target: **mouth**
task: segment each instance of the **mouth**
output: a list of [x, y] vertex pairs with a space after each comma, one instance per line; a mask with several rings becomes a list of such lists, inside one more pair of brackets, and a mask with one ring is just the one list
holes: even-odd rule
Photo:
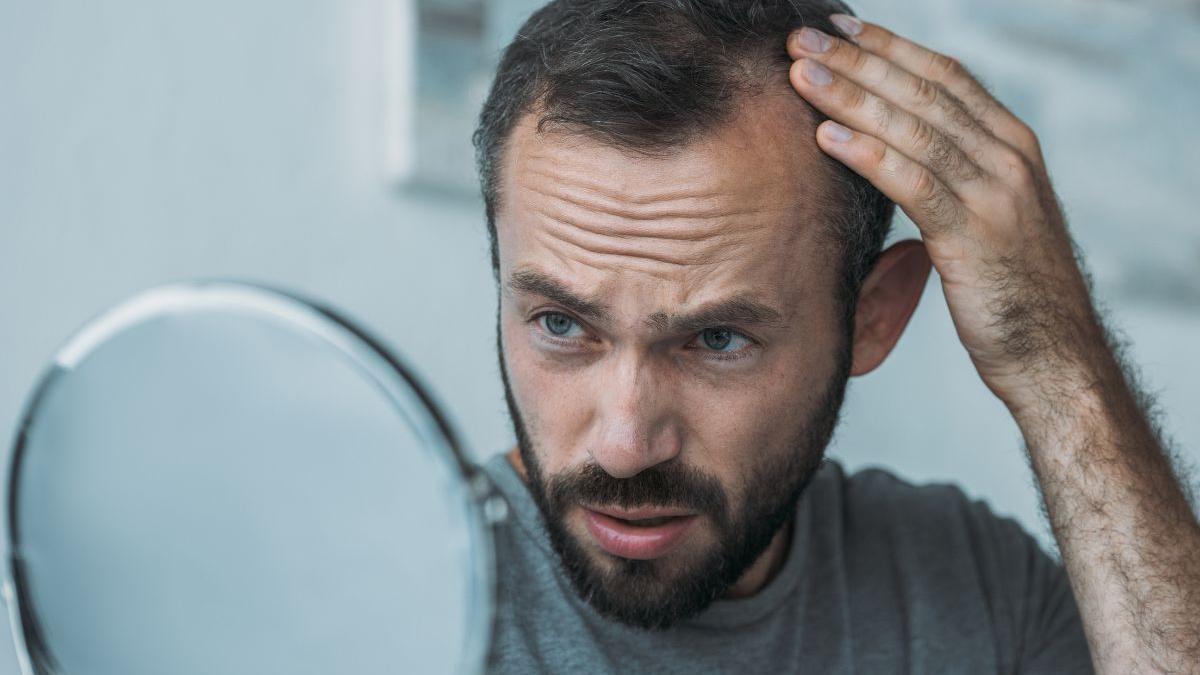
[[647, 560], [664, 556], [684, 541], [687, 533], [698, 519], [698, 514], [681, 510], [653, 508], [631, 510], [584, 507], [585, 522], [590, 535], [599, 547], [612, 555], [624, 558]]

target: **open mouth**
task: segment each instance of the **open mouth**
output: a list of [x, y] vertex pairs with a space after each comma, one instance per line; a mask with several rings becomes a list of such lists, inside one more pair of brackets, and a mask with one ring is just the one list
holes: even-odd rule
[[593, 540], [601, 549], [615, 556], [632, 559], [654, 559], [667, 554], [686, 539], [686, 535], [699, 517], [693, 513], [674, 512], [664, 515], [647, 511], [637, 512], [625, 512], [608, 509], [598, 510], [584, 507], [586, 526]]
[[663, 524], [684, 516], [665, 516], [642, 519], [616, 519], [635, 527], [652, 527]]

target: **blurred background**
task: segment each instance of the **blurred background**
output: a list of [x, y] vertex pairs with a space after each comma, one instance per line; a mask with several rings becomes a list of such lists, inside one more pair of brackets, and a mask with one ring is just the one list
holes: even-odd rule
[[[362, 0], [161, 2], [117, 0], [101, 3], [2, 0], [0, 4], [0, 431], [5, 461], [23, 401], [56, 347], [88, 318], [141, 289], [167, 281], [217, 276], [258, 280], [294, 289], [341, 307], [401, 353], [432, 388], [480, 460], [513, 444], [493, 347], [495, 299], [469, 137], [499, 51], [539, 0]], [[964, 61], [1015, 113], [1037, 130], [1060, 198], [1097, 283], [1097, 295], [1161, 406], [1163, 424], [1187, 464], [1200, 462], [1200, 224], [1195, 209], [1200, 174], [1200, 3], [1192, 1], [864, 0], [851, 4], [859, 15]], [[875, 464], [916, 482], [952, 482], [1022, 524], [1053, 549], [1016, 427], [977, 377], [955, 335], [935, 279], [891, 358], [876, 372], [853, 381], [832, 455], [852, 469]], [[7, 629], [0, 638], [0, 675], [17, 672]], [[913, 226], [900, 214], [896, 237], [915, 236]]]

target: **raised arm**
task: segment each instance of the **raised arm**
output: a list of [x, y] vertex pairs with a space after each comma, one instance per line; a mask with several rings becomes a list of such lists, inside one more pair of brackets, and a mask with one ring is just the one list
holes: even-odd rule
[[1022, 431], [1080, 612], [1096, 669], [1100, 673], [1200, 672], [1200, 527], [1137, 387], [1095, 310], [1086, 273], [1082, 272], [1034, 132], [1000, 103], [958, 62], [875, 25], [838, 14], [834, 20], [852, 40], [830, 37], [807, 28], [789, 38], [793, 86], [800, 95], [833, 119], [817, 128], [818, 146], [871, 182], [905, 211], [920, 229], [941, 283], [959, 336], [984, 382], [1008, 407]]

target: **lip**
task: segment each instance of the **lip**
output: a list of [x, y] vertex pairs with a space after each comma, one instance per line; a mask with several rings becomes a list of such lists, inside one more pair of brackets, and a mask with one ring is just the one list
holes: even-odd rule
[[621, 509], [613, 507], [583, 507], [587, 510], [620, 519], [629, 520], [640, 520], [664, 517], [675, 517], [695, 515], [693, 511], [683, 509], [657, 508], [651, 507], [636, 509]]
[[[603, 508], [596, 509], [584, 507], [586, 526], [594, 541], [604, 550], [612, 555], [624, 558], [647, 560], [662, 557], [679, 545], [699, 517], [694, 513], [668, 509], [648, 509], [626, 510]], [[644, 519], [671, 516], [671, 521], [651, 527], [638, 527], [621, 519]]]

